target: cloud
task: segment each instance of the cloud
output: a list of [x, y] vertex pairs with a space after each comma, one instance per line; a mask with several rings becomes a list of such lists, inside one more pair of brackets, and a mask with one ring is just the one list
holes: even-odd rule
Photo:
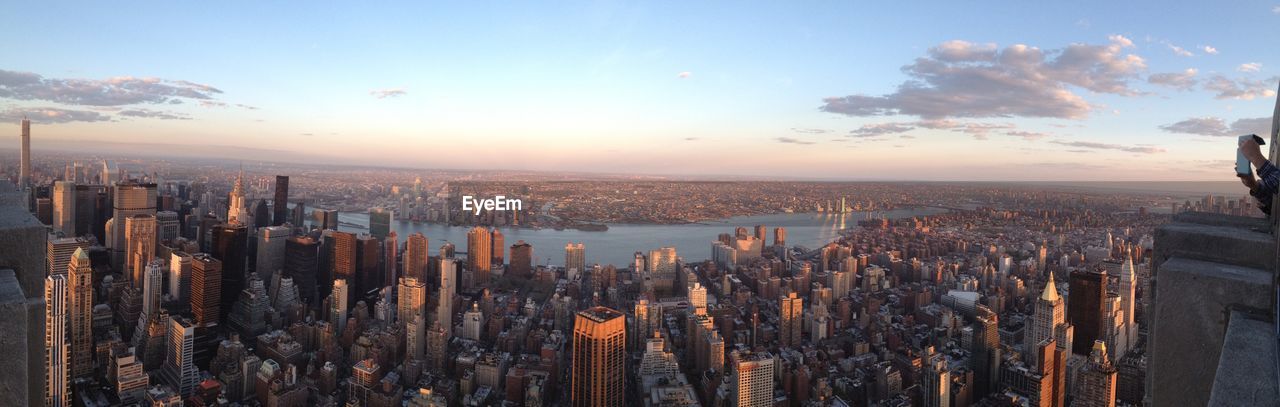
[[1148, 78], [1148, 82], [1152, 84], [1170, 87], [1181, 90], [1191, 90], [1197, 83], [1196, 76], [1198, 72], [1195, 68], [1189, 68], [1182, 72], [1164, 73], [1151, 74]]
[[390, 98], [403, 96], [407, 94], [407, 90], [403, 88], [391, 88], [389, 89], [373, 90], [369, 92], [373, 97], [380, 99]]
[[1014, 124], [1006, 123], [961, 122], [950, 120], [924, 120], [915, 123], [918, 127], [933, 129], [949, 130], [966, 134], [980, 140], [986, 140], [991, 132], [999, 130], [1011, 130], [1015, 128]]
[[684, 140], [687, 141], [696, 141], [700, 139], [696, 137], [695, 137], [685, 137]]
[[1273, 88], [1279, 78], [1274, 77], [1269, 79], [1261, 80], [1241, 79], [1237, 80], [1233, 80], [1221, 75], [1216, 75], [1206, 80], [1203, 85], [1203, 89], [1216, 92], [1215, 99], [1231, 99], [1250, 100], [1260, 97], [1270, 97], [1277, 96]]
[[120, 106], [125, 105], [170, 103], [174, 100], [187, 99], [210, 100], [223, 91], [211, 86], [182, 80], [170, 80], [151, 77], [140, 78], [127, 76], [104, 79], [78, 79], [46, 78], [38, 74], [27, 72], [0, 70], [0, 98], [46, 101], [69, 105], [102, 106]]
[[1261, 68], [1263, 64], [1256, 62], [1252, 62], [1250, 63], [1245, 63], [1238, 66], [1237, 70], [1241, 72], [1258, 72]]
[[1272, 118], [1266, 117], [1238, 119], [1228, 126], [1225, 120], [1217, 117], [1198, 117], [1184, 120], [1174, 123], [1158, 126], [1162, 130], [1172, 133], [1188, 134], [1221, 137], [1230, 137], [1248, 134], [1269, 134]]
[[1124, 49], [1133, 46], [1132, 40], [1114, 34], [1106, 45], [1072, 44], [1060, 49], [1049, 50], [1018, 44], [999, 49], [994, 44], [978, 44], [961, 41], [948, 41], [930, 49], [926, 55], [901, 68], [910, 79], [900, 84], [894, 92], [882, 96], [857, 95], [825, 98], [820, 110], [850, 116], [907, 115], [928, 119], [956, 117], [1038, 117], [1079, 119], [1087, 115], [1092, 107], [1071, 88], [1125, 96], [1139, 94], [1128, 85], [1147, 66], [1140, 56], [1125, 53]]
[[37, 108], [10, 108], [6, 110], [0, 111], [0, 120], [7, 122], [20, 120], [25, 117], [36, 123], [53, 124], [76, 122], [89, 122], [110, 121], [111, 117], [95, 111], [65, 109], [53, 107], [39, 107]]
[[207, 100], [203, 100], [198, 103], [202, 107], [215, 107], [219, 108], [228, 106], [226, 102]]
[[1275, 5], [1272, 9], [1272, 12], [1276, 14], [1280, 14], [1280, 5], [1276, 6]]
[[682, 79], [686, 78], [690, 78], [692, 75], [692, 73], [688, 71], [684, 71], [677, 74], [677, 77]]
[[1206, 45], [1201, 47], [1201, 50], [1207, 54], [1214, 55], [1218, 54], [1219, 52], [1216, 48], [1211, 46]]
[[1174, 54], [1179, 56], [1186, 57], [1191, 57], [1195, 56], [1193, 53], [1181, 47], [1172, 44], [1166, 43], [1166, 44]]
[[778, 137], [774, 139], [781, 143], [791, 144], [808, 145], [814, 144], [814, 142], [801, 140], [790, 137], [782, 137]]
[[1037, 132], [1021, 131], [1007, 131], [1003, 134], [1018, 137], [1028, 141], [1032, 141], [1042, 139], [1048, 137], [1048, 134], [1044, 133]]
[[870, 124], [864, 125], [858, 129], [851, 131], [848, 137], [865, 138], [904, 133], [915, 129], [915, 127], [906, 123], [880, 123], [878, 124]]
[[1153, 146], [1145, 145], [1130, 146], [1104, 143], [1083, 141], [1067, 141], [1055, 140], [1049, 142], [1051, 143], [1076, 148], [1112, 150], [1143, 154], [1149, 154], [1162, 153], [1166, 151], [1165, 149]]
[[160, 111], [145, 109], [131, 109], [118, 112], [119, 115], [124, 116], [140, 118], [150, 118], [166, 120], [190, 120], [190, 117], [183, 115]]
[[791, 128], [791, 130], [797, 133], [806, 134], [824, 134], [830, 131], [825, 129], [807, 128]]

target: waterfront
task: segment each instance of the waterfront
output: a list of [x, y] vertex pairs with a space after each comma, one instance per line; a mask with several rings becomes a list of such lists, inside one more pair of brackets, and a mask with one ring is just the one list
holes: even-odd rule
[[[711, 243], [721, 233], [733, 233], [735, 228], [741, 226], [753, 230], [754, 225], [766, 225], [769, 231], [767, 243], [773, 243], [773, 227], [786, 227], [788, 245], [813, 249], [834, 240], [841, 230], [857, 226], [857, 221], [868, 218], [867, 212], [852, 212], [844, 214], [800, 213], [744, 216], [692, 224], [664, 225], [611, 224], [607, 231], [595, 232], [588, 231], [500, 227], [507, 247], [522, 239], [533, 246], [536, 264], [563, 265], [565, 244], [571, 242], [585, 243], [587, 263], [613, 264], [619, 267], [628, 267], [636, 251], [644, 252], [666, 246], [676, 247], [679, 255], [689, 262], [709, 260]], [[460, 253], [465, 251], [468, 227], [439, 224], [396, 221], [392, 225], [402, 243], [409, 234], [420, 232], [428, 237], [433, 255], [445, 241], [452, 242]], [[884, 216], [892, 219], [945, 213], [947, 209], [924, 207], [877, 212], [874, 217]], [[339, 214], [340, 230], [352, 232], [368, 232], [367, 228], [352, 227], [348, 224], [368, 226], [368, 214], [343, 212]]]

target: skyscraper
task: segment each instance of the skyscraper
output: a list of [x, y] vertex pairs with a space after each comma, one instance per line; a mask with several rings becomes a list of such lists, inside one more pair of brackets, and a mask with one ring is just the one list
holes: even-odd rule
[[46, 275], [65, 274], [68, 272], [68, 266], [75, 252], [81, 248], [86, 249], [90, 248], [90, 243], [88, 239], [75, 237], [53, 238], [52, 234], [47, 242], [46, 258], [47, 270]]
[[1108, 357], [1106, 346], [1102, 341], [1094, 341], [1087, 363], [1079, 373], [1079, 383], [1076, 387], [1072, 406], [1093, 407], [1114, 407], [1116, 398], [1117, 369], [1112, 364]]
[[491, 241], [492, 261], [491, 265], [501, 266], [505, 264], [505, 252], [506, 248], [504, 234], [496, 228], [491, 231]]
[[1073, 339], [1073, 346], [1070, 350], [1075, 354], [1086, 355], [1090, 354], [1094, 341], [1100, 339], [1107, 329], [1104, 319], [1107, 281], [1107, 275], [1105, 271], [1078, 271], [1070, 273], [1070, 278], [1067, 303], [1068, 309], [1067, 319], [1075, 328], [1075, 333]]
[[46, 406], [70, 406], [69, 399], [69, 347], [66, 341], [67, 337], [67, 276], [63, 274], [48, 275], [45, 280], [45, 307], [46, 379], [45, 394]]
[[510, 274], [517, 278], [527, 278], [532, 274], [533, 254], [533, 246], [522, 240], [518, 240], [516, 244], [512, 245], [510, 249]]
[[32, 177], [30, 150], [30, 120], [24, 116], [21, 122], [21, 152], [20, 161], [19, 188], [27, 187], [31, 185], [31, 175]]
[[245, 286], [247, 265], [247, 255], [248, 225], [239, 223], [218, 224], [213, 228], [212, 251], [212, 256], [221, 262], [221, 298], [219, 302], [222, 306], [219, 310], [220, 320], [224, 320], [231, 310], [231, 304], [234, 303]]
[[731, 381], [733, 394], [729, 404], [732, 407], [770, 407], [774, 405], [773, 395], [775, 368], [775, 358], [767, 352], [734, 351], [731, 355], [732, 375]]
[[796, 292], [791, 292], [786, 296], [780, 298], [779, 309], [780, 326], [779, 332], [781, 345], [784, 347], [800, 347], [802, 336], [803, 304], [803, 299], [798, 298]]
[[573, 274], [574, 272], [569, 270], [576, 270], [577, 273], [581, 273], [585, 271], [585, 247], [583, 243], [567, 243], [565, 247], [565, 268], [567, 272]]
[[[289, 213], [288, 204], [289, 176], [277, 175], [276, 177], [273, 203], [272, 207], [273, 213], [273, 217], [272, 226], [280, 226], [287, 222]], [[303, 225], [294, 225], [298, 227]]]
[[1138, 328], [1135, 318], [1135, 310], [1136, 300], [1135, 291], [1137, 274], [1133, 263], [1131, 254], [1126, 253], [1126, 259], [1119, 274], [1118, 288], [1123, 322], [1123, 349], [1116, 350], [1117, 359], [1137, 346], [1138, 334]]
[[191, 299], [190, 307], [194, 320], [194, 324], [202, 326], [217, 324], [219, 320], [221, 300], [222, 296], [221, 292], [224, 288], [222, 284], [223, 279], [222, 274], [223, 263], [210, 255], [205, 253], [198, 253], [192, 256]]
[[427, 237], [420, 233], [415, 233], [407, 237], [403, 263], [404, 261], [403, 273], [405, 277], [412, 277], [422, 279], [426, 277], [426, 269], [428, 258], [429, 241]]
[[126, 181], [115, 185], [114, 189], [113, 210], [109, 240], [109, 246], [113, 249], [112, 262], [114, 267], [123, 267], [127, 251], [126, 242], [127, 230], [126, 219], [136, 215], [156, 215], [156, 184], [144, 184], [131, 181]]
[[491, 265], [492, 257], [491, 237], [488, 229], [483, 227], [477, 226], [470, 230], [467, 236], [468, 242], [467, 253], [468, 269], [472, 274], [472, 284], [479, 286], [486, 285], [489, 281], [489, 277]]
[[625, 404], [626, 353], [625, 348], [625, 318], [622, 313], [602, 306], [596, 306], [578, 313], [574, 324], [571, 368], [570, 405], [576, 407], [595, 407], [620, 406]]
[[456, 292], [457, 278], [457, 266], [455, 260], [448, 258], [440, 258], [440, 278], [441, 278], [437, 312], [437, 320], [441, 328], [444, 331], [446, 339], [452, 336], [453, 322], [452, 324], [453, 306], [453, 298]]
[[61, 232], [67, 237], [76, 237], [76, 186], [74, 182], [68, 181], [57, 181], [54, 185], [52, 201], [53, 201], [52, 225], [54, 230]]
[[1066, 322], [1063, 300], [1057, 291], [1053, 279], [1050, 277], [1041, 295], [1036, 301], [1035, 311], [1029, 326], [1024, 348], [1026, 352], [1031, 352], [1042, 342], [1049, 339], [1054, 340], [1057, 345], [1070, 352], [1072, 343], [1074, 339], [1074, 327]]
[[243, 170], [242, 168], [236, 179], [232, 190], [229, 194], [228, 201], [228, 212], [226, 218], [227, 222], [233, 224], [237, 224], [249, 226], [253, 225], [248, 207], [245, 201], [245, 195], [243, 187]]
[[922, 372], [922, 391], [923, 399], [922, 406], [927, 407], [949, 407], [951, 399], [951, 375], [947, 365], [947, 360], [944, 354], [935, 352], [931, 345], [926, 350]]
[[142, 280], [146, 265], [155, 257], [156, 235], [156, 220], [153, 214], [137, 214], [124, 219], [124, 226], [127, 231], [126, 236], [126, 269], [129, 274], [129, 280], [135, 288], [142, 288], [143, 282]]
[[394, 286], [397, 280], [400, 276], [397, 269], [398, 263], [398, 254], [399, 250], [398, 237], [396, 231], [392, 231], [382, 240], [383, 258], [382, 265], [383, 279], [382, 286], [387, 287]]
[[74, 252], [69, 263], [67, 272], [68, 282], [68, 315], [71, 351], [71, 373], [73, 377], [86, 377], [93, 373], [92, 357], [93, 339], [92, 325], [93, 319], [93, 274], [91, 261], [86, 250], [78, 247]]
[[277, 272], [283, 270], [285, 263], [286, 241], [291, 235], [292, 231], [288, 227], [280, 226], [271, 226], [258, 229], [255, 265], [255, 272], [263, 281], [268, 281]]
[[156, 213], [157, 233], [157, 241], [168, 244], [173, 242], [176, 238], [180, 236], [180, 222], [178, 213], [173, 211], [160, 211]]
[[391, 232], [391, 225], [394, 221], [394, 214], [390, 209], [378, 207], [369, 209], [369, 232], [375, 239], [382, 240]]
[[426, 285], [421, 281], [412, 277], [401, 278], [398, 289], [397, 296], [397, 317], [399, 322], [402, 327], [420, 317], [425, 319], [426, 295]]
[[291, 277], [298, 289], [301, 300], [314, 308], [318, 302], [318, 290], [319, 244], [315, 239], [305, 236], [297, 236], [286, 239], [284, 275]]
[[975, 396], [990, 394], [999, 383], [999, 370], [1001, 359], [1001, 353], [998, 322], [998, 316], [987, 307], [979, 304], [976, 309], [975, 322], [973, 328], [972, 355], [970, 359], [975, 378]]
[[337, 332], [343, 332], [345, 329], [348, 315], [349, 305], [348, 301], [351, 296], [349, 292], [351, 289], [346, 279], [335, 279], [334, 286], [330, 297], [329, 306], [332, 308], [329, 310], [330, 322], [335, 328]]
[[178, 316], [172, 316], [170, 324], [168, 338], [169, 345], [166, 354], [165, 362], [161, 374], [166, 382], [184, 396], [191, 394], [197, 386], [200, 373], [194, 362], [193, 356], [194, 350], [195, 325], [184, 317]]

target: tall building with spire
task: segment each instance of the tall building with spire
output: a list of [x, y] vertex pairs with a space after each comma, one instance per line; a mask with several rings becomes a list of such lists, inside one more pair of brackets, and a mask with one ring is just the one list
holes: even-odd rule
[[1108, 354], [1105, 343], [1100, 340], [1094, 342], [1087, 363], [1078, 374], [1078, 383], [1075, 387], [1075, 392], [1073, 399], [1072, 406], [1090, 407], [1114, 407], [1116, 398], [1117, 370], [1108, 358]]
[[229, 195], [228, 205], [227, 222], [234, 224], [240, 224], [252, 226], [252, 223], [245, 200], [243, 184], [243, 167], [240, 172]]
[[626, 352], [625, 316], [620, 312], [601, 306], [597, 306], [578, 313], [574, 324], [573, 333], [570, 394], [570, 405], [574, 407], [593, 407], [620, 406], [625, 404]]
[[21, 121], [21, 149], [19, 181], [19, 187], [27, 187], [31, 185], [31, 175], [32, 177], [30, 150], [30, 121], [25, 115]]
[[1060, 348], [1070, 352], [1074, 335], [1074, 328], [1065, 321], [1065, 308], [1062, 297], [1057, 291], [1054, 280], [1050, 277], [1040, 297], [1036, 301], [1036, 305], [1029, 332], [1026, 338], [1025, 349], [1029, 351], [1047, 339], [1053, 339]]
[[1120, 306], [1123, 317], [1123, 348], [1116, 350], [1115, 354], [1117, 359], [1121, 358], [1127, 352], [1137, 346], [1138, 334], [1138, 329], [1135, 318], [1135, 309], [1136, 299], [1135, 295], [1136, 279], [1136, 270], [1130, 253], [1126, 253], [1126, 259], [1119, 273], [1118, 288], [1120, 299]]

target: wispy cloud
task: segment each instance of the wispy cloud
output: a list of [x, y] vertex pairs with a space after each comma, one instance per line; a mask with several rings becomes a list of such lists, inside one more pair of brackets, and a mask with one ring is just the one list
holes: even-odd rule
[[1214, 47], [1206, 45], [1205, 45], [1201, 47], [1202, 51], [1207, 54], [1214, 55], [1218, 54], [1220, 52]]
[[190, 120], [191, 118], [185, 115], [174, 113], [145, 109], [132, 109], [119, 111], [118, 115], [139, 118], [146, 118], [166, 120]]
[[690, 78], [692, 76], [692, 72], [686, 71], [677, 74], [677, 77], [682, 79], [686, 78]]
[[209, 100], [223, 92], [211, 86], [183, 80], [172, 80], [149, 77], [138, 77], [126, 76], [103, 79], [61, 78], [47, 78], [35, 73], [0, 70], [0, 97], [9, 99], [53, 102], [68, 105], [101, 106], [119, 106], [139, 104], [151, 104], [170, 103], [174, 100], [186, 99]]
[[1003, 134], [1010, 136], [1019, 137], [1025, 140], [1032, 141], [1042, 139], [1048, 137], [1048, 134], [1044, 133], [1037, 132], [1023, 131], [1008, 131]]
[[1143, 145], [1137, 145], [1131, 146], [1105, 143], [1082, 141], [1069, 141], [1055, 140], [1050, 143], [1076, 148], [1083, 148], [1099, 150], [1112, 150], [1142, 154], [1149, 154], [1162, 153], [1167, 150], [1155, 146]]
[[1164, 44], [1172, 51], [1175, 55], [1185, 57], [1191, 57], [1195, 56], [1195, 54], [1179, 46], [1169, 43]]
[[1257, 62], [1252, 62], [1250, 63], [1245, 63], [1238, 66], [1237, 70], [1241, 72], [1257, 72], [1261, 70], [1262, 64]]
[[880, 123], [878, 124], [870, 124], [864, 125], [857, 129], [850, 131], [849, 137], [862, 138], [871, 138], [886, 135], [899, 134], [914, 130], [915, 126], [905, 123]]
[[824, 134], [830, 131], [826, 129], [810, 128], [791, 128], [792, 131], [797, 133], [804, 134]]
[[1120, 35], [1111, 35], [1107, 45], [1073, 44], [1057, 50], [1044, 50], [1020, 43], [1000, 49], [995, 44], [979, 44], [962, 41], [949, 41], [929, 49], [928, 54], [901, 68], [910, 78], [891, 93], [879, 96], [857, 95], [825, 98], [819, 110], [851, 116], [906, 115], [929, 119], [956, 117], [1016, 117], [1083, 118], [1090, 112], [1092, 106], [1068, 86], [1096, 92], [1127, 96], [1140, 94], [1129, 85], [1146, 66], [1144, 59], [1124, 50], [1134, 46], [1132, 41]]
[[1148, 82], [1152, 84], [1170, 87], [1181, 90], [1191, 90], [1197, 83], [1196, 76], [1198, 72], [1195, 68], [1188, 68], [1182, 72], [1164, 73], [1159, 73], [1153, 74], [1148, 77]]
[[368, 93], [378, 99], [392, 98], [403, 96], [407, 94], [407, 90], [403, 88], [390, 88], [388, 89], [373, 90]]
[[53, 124], [76, 122], [91, 122], [110, 121], [112, 117], [95, 111], [66, 109], [54, 107], [37, 107], [33, 108], [10, 108], [0, 112], [0, 120], [7, 122], [17, 121], [25, 117], [36, 123]]
[[779, 137], [775, 138], [776, 141], [782, 143], [790, 144], [809, 145], [814, 144], [814, 142], [801, 140], [795, 138], [782, 136], [784, 137]]
[[1225, 120], [1217, 117], [1196, 117], [1186, 119], [1178, 122], [1159, 126], [1161, 130], [1172, 133], [1200, 135], [1205, 136], [1225, 137], [1249, 134], [1268, 134], [1272, 118], [1266, 117], [1239, 119], [1228, 125]]

